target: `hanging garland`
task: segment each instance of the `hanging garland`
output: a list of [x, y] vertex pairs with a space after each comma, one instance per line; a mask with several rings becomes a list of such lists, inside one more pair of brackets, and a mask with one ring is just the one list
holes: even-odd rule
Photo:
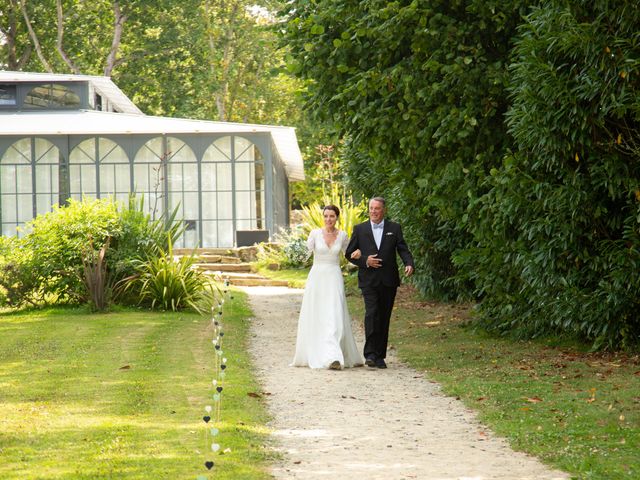
[[[213, 460], [206, 458], [209, 454], [208, 452], [216, 453], [222, 448], [219, 440], [222, 403], [222, 396], [224, 389], [224, 379], [226, 378], [227, 360], [224, 356], [223, 345], [223, 340], [224, 334], [222, 321], [223, 315], [223, 307], [229, 291], [229, 278], [224, 279], [224, 286], [223, 295], [216, 308], [212, 308], [213, 339], [215, 376], [212, 382], [213, 390], [212, 395], [213, 405], [206, 405], [204, 408], [206, 414], [202, 418], [205, 424], [205, 457], [204, 466], [209, 472], [216, 466]], [[198, 476], [196, 480], [208, 480], [208, 476], [203, 474]]]

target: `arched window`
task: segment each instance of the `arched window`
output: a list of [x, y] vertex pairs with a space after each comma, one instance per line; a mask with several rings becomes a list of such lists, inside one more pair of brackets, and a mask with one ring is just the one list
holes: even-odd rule
[[70, 154], [69, 161], [70, 196], [79, 200], [86, 195], [100, 198], [111, 196], [120, 201], [127, 201], [130, 189], [130, 168], [128, 156], [122, 147], [110, 139], [98, 137], [85, 140], [75, 147]]
[[164, 191], [165, 193], [164, 180], [163, 161], [165, 157], [162, 137], [156, 137], [146, 142], [137, 153], [134, 160], [133, 172], [134, 193], [139, 196], [143, 196], [145, 207], [154, 219], [159, 218], [162, 214], [164, 210], [163, 205]]
[[59, 84], [47, 84], [37, 86], [30, 90], [26, 96], [24, 102], [25, 107], [36, 108], [58, 108], [71, 109], [80, 107], [80, 96], [67, 86]]
[[203, 244], [207, 246], [232, 246], [234, 242], [234, 230], [244, 230], [263, 229], [265, 224], [264, 177], [264, 163], [262, 155], [255, 144], [241, 136], [227, 136], [218, 139], [209, 146], [203, 157], [201, 166], [202, 182], [202, 218]]
[[23, 225], [39, 214], [50, 212], [53, 205], [59, 202], [59, 152], [57, 147], [47, 140], [39, 138], [24, 138], [11, 145], [0, 160], [0, 198], [2, 235], [16, 235], [18, 227]]
[[198, 244], [200, 216], [199, 211], [199, 188], [197, 159], [192, 149], [182, 141], [173, 137], [167, 137], [167, 172], [168, 208], [171, 213], [178, 207], [177, 218], [183, 219], [186, 229], [182, 238], [176, 243], [176, 247], [196, 247]]
[[199, 197], [198, 166], [196, 157], [192, 149], [180, 139], [173, 137], [157, 137], [148, 141], [138, 152], [134, 161], [134, 193], [144, 196], [145, 206], [153, 218], [158, 219], [167, 208], [171, 213], [178, 206], [177, 219], [184, 220], [186, 224], [186, 229], [185, 233], [175, 246], [197, 246], [199, 235]]
[[233, 246], [234, 242], [233, 209], [233, 182], [232, 159], [232, 137], [226, 136], [216, 140], [206, 150], [201, 163], [202, 185], [201, 191], [202, 197], [202, 220], [203, 244], [207, 246]]
[[264, 164], [262, 156], [258, 148], [250, 141], [237, 135], [234, 139], [234, 149], [235, 159], [234, 166], [235, 188], [236, 220], [236, 230], [244, 230], [263, 229], [265, 220], [264, 179]]

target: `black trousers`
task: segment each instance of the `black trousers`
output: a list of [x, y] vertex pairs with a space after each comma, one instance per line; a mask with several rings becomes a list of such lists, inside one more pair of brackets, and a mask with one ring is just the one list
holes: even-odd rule
[[365, 316], [364, 320], [365, 328], [365, 339], [364, 354], [365, 358], [372, 357], [376, 359], [384, 359], [386, 356], [390, 319], [397, 290], [397, 287], [392, 287], [381, 285], [373, 287], [363, 287], [361, 290], [365, 306]]

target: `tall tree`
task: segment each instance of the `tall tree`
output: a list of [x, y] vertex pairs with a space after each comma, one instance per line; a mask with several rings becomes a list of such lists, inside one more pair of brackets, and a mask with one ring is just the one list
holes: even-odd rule
[[477, 247], [460, 256], [461, 265], [472, 277], [483, 299], [480, 312], [484, 324], [493, 330], [531, 336], [552, 332], [582, 336], [598, 347], [637, 346], [640, 342], [640, 167], [637, 145], [640, 128], [640, 47], [637, 41], [640, 28], [640, 12], [632, 1], [611, 2], [604, 0], [570, 2], [551, 0], [533, 10], [522, 27], [512, 71], [512, 107], [508, 113], [508, 124], [516, 142], [514, 154], [506, 157], [504, 164], [495, 168], [487, 182], [492, 188], [472, 210], [473, 231]]
[[468, 246], [472, 239], [467, 227], [465, 213], [470, 201], [482, 193], [480, 183], [490, 168], [498, 163], [511, 142], [503, 122], [507, 106], [507, 64], [517, 26], [530, 1], [523, 0], [498, 1], [476, 0], [409, 0], [390, 2], [379, 0], [291, 0], [283, 12], [287, 20], [285, 38], [292, 50], [291, 68], [309, 82], [308, 105], [339, 129], [346, 139], [350, 178], [354, 187], [365, 195], [382, 194], [388, 197], [391, 214], [401, 218], [417, 258], [416, 282], [424, 293], [445, 299], [471, 295], [472, 286], [464, 281], [458, 283], [451, 257]]

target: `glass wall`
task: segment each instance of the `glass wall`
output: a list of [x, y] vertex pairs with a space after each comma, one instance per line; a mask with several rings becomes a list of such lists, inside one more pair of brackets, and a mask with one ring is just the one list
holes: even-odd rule
[[50, 141], [39, 138], [26, 138], [17, 141], [10, 146], [0, 160], [0, 222], [3, 235], [19, 235], [18, 227], [31, 220], [37, 215], [51, 211], [53, 205], [59, 202], [59, 150]]
[[163, 137], [157, 137], [148, 141], [137, 153], [134, 159], [133, 172], [133, 189], [136, 195], [143, 196], [145, 207], [154, 219], [159, 218], [162, 214], [164, 210], [163, 200], [165, 189], [164, 174], [162, 162], [164, 154], [163, 143]]
[[[98, 197], [110, 196], [125, 202], [130, 192], [143, 197], [146, 210], [156, 220], [166, 211], [172, 212], [177, 207], [177, 218], [184, 220], [187, 228], [184, 236], [175, 246], [232, 247], [235, 243], [235, 231], [240, 230], [266, 229], [266, 213], [265, 194], [266, 186], [264, 157], [254, 143], [248, 139], [237, 135], [227, 135], [202, 145], [202, 137], [191, 136], [185, 139], [159, 136], [145, 141], [126, 136], [107, 138], [98, 136], [84, 139], [68, 153], [68, 163], [64, 161], [67, 151], [62, 152], [50, 141], [39, 138], [24, 138], [12, 143], [0, 159], [0, 222], [3, 235], [15, 235], [17, 227], [31, 220], [35, 215], [50, 211], [53, 205], [69, 197], [80, 200], [83, 196]], [[203, 152], [200, 159], [195, 151]]]
[[199, 245], [199, 223], [200, 218], [199, 207], [199, 195], [198, 166], [197, 159], [192, 149], [182, 141], [176, 138], [167, 137], [167, 176], [168, 208], [171, 213], [177, 208], [177, 218], [181, 218], [185, 223], [186, 230], [182, 238], [177, 242], [176, 246], [194, 247]]
[[110, 196], [120, 201], [126, 201], [131, 188], [130, 181], [130, 168], [129, 159], [123, 148], [109, 138], [95, 137], [82, 142], [71, 151], [69, 158], [69, 180], [71, 197], [80, 200], [83, 196], [100, 197]]

